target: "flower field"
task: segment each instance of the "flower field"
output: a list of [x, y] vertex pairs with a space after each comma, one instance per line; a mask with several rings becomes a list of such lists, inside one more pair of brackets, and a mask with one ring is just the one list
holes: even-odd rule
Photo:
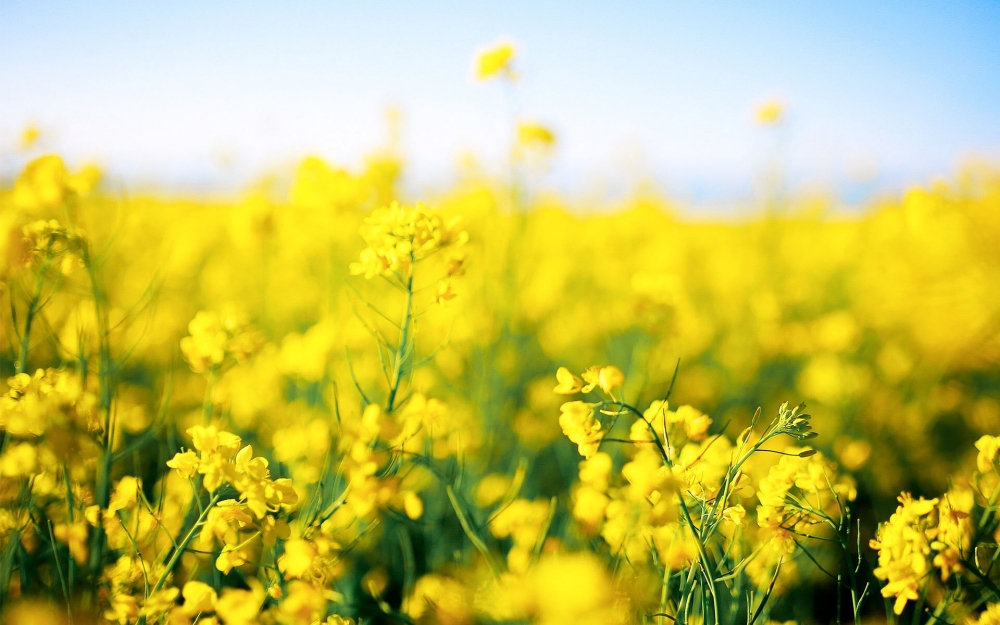
[[[512, 174], [503, 180], [470, 170], [431, 198], [400, 197], [401, 158], [389, 148], [346, 170], [312, 157], [301, 162], [285, 194], [253, 186], [231, 201], [112, 193], [94, 168], [69, 167], [56, 155], [37, 156], [0, 194], [0, 609], [4, 622], [153, 624], [532, 623], [1000, 622], [1000, 175], [984, 166], [847, 214], [801, 200], [727, 219], [696, 218], [651, 191], [603, 206], [585, 206], [533, 190], [530, 172], [556, 138], [543, 126], [523, 123], [513, 137]], [[480, 57], [479, 77], [510, 80], [512, 51], [498, 48]]]

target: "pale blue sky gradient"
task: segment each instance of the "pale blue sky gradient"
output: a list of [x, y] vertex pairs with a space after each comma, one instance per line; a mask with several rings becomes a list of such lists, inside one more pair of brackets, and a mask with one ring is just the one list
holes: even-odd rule
[[[384, 109], [392, 103], [402, 108], [411, 185], [446, 181], [460, 152], [475, 151], [487, 166], [501, 167], [510, 105], [500, 86], [471, 81], [472, 50], [505, 34], [519, 42], [524, 78], [517, 87], [516, 106], [524, 114], [554, 127], [561, 142], [551, 180], [566, 187], [583, 188], [637, 167], [678, 196], [696, 198], [740, 196], [764, 167], [776, 139], [752, 123], [753, 106], [775, 95], [787, 102], [789, 112], [780, 147], [796, 184], [841, 187], [902, 184], [953, 173], [964, 157], [1000, 155], [1000, 2], [590, 2], [540, 3], [398, 2], [0, 2], [0, 169], [18, 166], [11, 147], [24, 124], [34, 122], [50, 132], [50, 146], [77, 160], [96, 158], [123, 180], [158, 180], [182, 185], [230, 184], [312, 152], [349, 166], [384, 139]], [[234, 166], [223, 171], [218, 155], [235, 156]]]

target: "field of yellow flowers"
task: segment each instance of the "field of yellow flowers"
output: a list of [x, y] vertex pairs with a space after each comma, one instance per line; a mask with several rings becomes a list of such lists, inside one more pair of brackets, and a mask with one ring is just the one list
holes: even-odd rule
[[[9, 623], [323, 624], [364, 623], [679, 623], [856, 622], [1000, 623], [1000, 175], [983, 168], [847, 215], [796, 205], [730, 220], [692, 219], [651, 193], [594, 212], [528, 191], [520, 176], [503, 183], [470, 173], [426, 204], [399, 202], [400, 158], [387, 149], [350, 171], [311, 158], [302, 162], [284, 199], [253, 188], [231, 202], [109, 194], [95, 168], [72, 169], [53, 154], [32, 160], [0, 197], [0, 618]], [[511, 160], [524, 165], [555, 138], [543, 126], [521, 124]], [[502, 46], [480, 57], [480, 76], [508, 79], [513, 51]]]

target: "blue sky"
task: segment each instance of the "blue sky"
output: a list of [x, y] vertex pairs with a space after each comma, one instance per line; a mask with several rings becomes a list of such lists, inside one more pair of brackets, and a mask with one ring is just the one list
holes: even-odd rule
[[[123, 179], [199, 184], [240, 180], [314, 152], [341, 164], [355, 163], [385, 137], [384, 112], [389, 104], [401, 107], [410, 181], [418, 185], [445, 181], [461, 152], [475, 152], [487, 166], [500, 167], [512, 105], [500, 85], [474, 83], [470, 72], [473, 50], [506, 34], [519, 43], [522, 75], [514, 100], [520, 114], [552, 125], [561, 141], [551, 180], [576, 188], [643, 173], [681, 197], [723, 197], [744, 192], [777, 148], [799, 185], [905, 184], [951, 173], [968, 156], [1000, 157], [1000, 2], [568, 2], [562, 3], [376, 2], [0, 2], [0, 170], [18, 166], [11, 147], [24, 124], [34, 122], [49, 133], [48, 146], [76, 160], [97, 159]], [[753, 107], [774, 95], [787, 102], [788, 116], [779, 138], [752, 124]], [[224, 153], [235, 164], [224, 170], [218, 162]]]

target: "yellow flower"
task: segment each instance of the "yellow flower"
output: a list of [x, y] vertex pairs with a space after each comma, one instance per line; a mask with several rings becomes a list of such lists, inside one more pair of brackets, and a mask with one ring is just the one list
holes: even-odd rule
[[921, 498], [915, 501], [907, 492], [899, 496], [900, 505], [887, 523], [880, 525], [875, 538], [871, 542], [871, 547], [879, 550], [878, 559], [879, 566], [874, 570], [875, 577], [886, 582], [881, 591], [885, 598], [895, 597], [894, 614], [901, 614], [907, 602], [918, 600], [922, 589], [927, 582], [927, 574], [931, 567], [931, 540], [930, 535], [933, 531], [933, 520], [930, 516], [938, 505], [939, 499], [928, 500]]
[[140, 613], [142, 616], [159, 618], [159, 616], [169, 611], [175, 604], [176, 600], [180, 593], [179, 588], [164, 588], [154, 593], [145, 599]]
[[498, 76], [511, 80], [515, 79], [511, 64], [516, 53], [515, 45], [509, 41], [500, 41], [478, 52], [475, 59], [475, 75], [478, 80], [488, 80]]
[[781, 120], [783, 116], [785, 108], [784, 104], [779, 99], [771, 99], [757, 108], [755, 112], [755, 119], [760, 124], [769, 126], [778, 124]]
[[238, 501], [230, 499], [218, 502], [215, 507], [210, 509], [199, 536], [199, 540], [203, 545], [213, 545], [215, 539], [223, 543], [231, 529], [241, 529], [253, 523], [253, 519], [243, 509], [243, 505]]
[[577, 490], [574, 497], [573, 516], [589, 531], [593, 533], [604, 519], [605, 512], [610, 501], [609, 497], [603, 492], [589, 486], [584, 485]]
[[80, 520], [71, 524], [65, 523], [54, 525], [53, 534], [57, 540], [67, 545], [73, 557], [77, 564], [82, 565], [87, 561], [88, 551], [87, 541], [89, 533], [89, 528], [86, 522]]
[[22, 151], [30, 150], [38, 141], [42, 134], [39, 128], [35, 124], [30, 124], [22, 130], [19, 141], [19, 149]]
[[678, 419], [682, 418], [688, 438], [694, 441], [699, 441], [705, 438], [708, 430], [712, 423], [712, 419], [691, 406], [684, 405], [677, 408], [676, 413]]
[[203, 475], [203, 486], [210, 492], [214, 493], [226, 480], [226, 470], [228, 466], [218, 454], [210, 456], [208, 459], [201, 461], [197, 471]]
[[300, 623], [316, 623], [325, 611], [327, 602], [322, 590], [308, 583], [296, 580], [287, 585], [287, 594], [278, 606], [278, 621], [290, 625], [296, 625]]
[[35, 472], [37, 465], [37, 451], [34, 445], [25, 442], [11, 446], [0, 458], [0, 476], [9, 477], [25, 477]]
[[117, 484], [109, 502], [107, 512], [113, 514], [120, 510], [133, 508], [137, 502], [141, 492], [141, 482], [138, 478], [131, 476], [125, 476]]
[[214, 611], [217, 599], [217, 595], [214, 589], [207, 584], [197, 581], [189, 581], [184, 586], [182, 590], [182, 595], [184, 599], [182, 610], [185, 614], [192, 617], [202, 613], [210, 612]]
[[601, 368], [598, 377], [598, 383], [604, 393], [610, 395], [612, 390], [621, 386], [624, 384], [624, 375], [621, 370], [614, 366], [606, 366]]
[[988, 473], [995, 470], [998, 456], [998, 452], [1000, 452], [1000, 436], [996, 436], [984, 435], [974, 444], [979, 451], [977, 458], [977, 467], [980, 473]]
[[429, 622], [453, 625], [463, 625], [472, 622], [472, 603], [469, 591], [465, 586], [455, 579], [437, 574], [429, 574], [420, 578], [414, 586], [408, 605], [407, 613], [417, 622]]
[[177, 452], [174, 457], [167, 461], [166, 466], [176, 470], [180, 475], [186, 479], [193, 477], [197, 472], [199, 464], [199, 459], [197, 454], [193, 451]]
[[368, 280], [379, 275], [391, 277], [395, 274], [409, 272], [412, 263], [419, 261], [442, 249], [460, 247], [468, 241], [468, 234], [460, 225], [458, 219], [445, 220], [439, 212], [430, 210], [421, 204], [409, 206], [394, 202], [388, 206], [377, 209], [366, 219], [361, 229], [362, 236], [368, 245], [361, 253], [359, 260], [351, 264], [349, 268], [352, 275], [364, 275]]
[[263, 591], [255, 580], [251, 580], [251, 590], [225, 588], [216, 603], [215, 608], [216, 613], [226, 625], [253, 625], [256, 621], [265, 596]]
[[580, 392], [583, 387], [583, 383], [581, 379], [574, 375], [566, 367], [559, 367], [556, 373], [557, 385], [554, 389], [554, 393], [570, 395]]
[[549, 155], [556, 142], [556, 138], [553, 132], [547, 127], [539, 123], [522, 120], [518, 122], [516, 141], [512, 152], [516, 158], [543, 158]]
[[1000, 603], [988, 604], [987, 609], [980, 614], [977, 620], [973, 621], [970, 621], [970, 625], [1000, 625]]
[[278, 539], [287, 540], [290, 535], [290, 527], [286, 521], [272, 516], [266, 516], [261, 523], [261, 532], [263, 544], [268, 547], [273, 547], [276, 543]]
[[424, 510], [424, 504], [421, 498], [415, 493], [408, 490], [404, 496], [404, 510], [407, 516], [412, 520], [416, 520], [422, 517]]
[[502, 499], [511, 487], [512, 481], [511, 477], [498, 473], [492, 473], [483, 477], [479, 482], [474, 492], [475, 501], [477, 505], [484, 508], [493, 505]]
[[745, 515], [746, 517], [746, 510], [740, 503], [723, 510], [723, 519], [737, 526], [742, 527], [746, 527]]
[[217, 448], [219, 444], [218, 429], [214, 426], [195, 426], [187, 430], [188, 435], [192, 437], [192, 443], [195, 449], [202, 452], [214, 452]]
[[594, 366], [587, 369], [582, 375], [583, 381], [587, 383], [581, 388], [582, 392], [586, 393], [591, 392], [594, 388], [599, 386], [605, 394], [610, 395], [613, 389], [621, 386], [624, 382], [624, 376], [620, 369], [614, 366]]
[[595, 418], [592, 405], [580, 401], [566, 402], [561, 407], [561, 415], [558, 421], [563, 432], [572, 442], [578, 445], [579, 453], [587, 458], [597, 453], [599, 446], [604, 434], [600, 421]]
[[246, 556], [242, 549], [233, 549], [227, 546], [223, 550], [217, 558], [215, 564], [216, 568], [224, 574], [228, 574], [233, 568], [237, 568], [242, 566], [247, 563]]
[[286, 579], [300, 578], [305, 576], [312, 567], [317, 554], [316, 547], [312, 542], [302, 539], [295, 539], [285, 543], [284, 552], [278, 559], [278, 568], [283, 573]]
[[267, 459], [262, 457], [253, 457], [253, 453], [252, 446], [248, 445], [237, 453], [234, 463], [237, 474], [245, 475], [248, 479], [258, 481], [266, 479], [269, 475]]

